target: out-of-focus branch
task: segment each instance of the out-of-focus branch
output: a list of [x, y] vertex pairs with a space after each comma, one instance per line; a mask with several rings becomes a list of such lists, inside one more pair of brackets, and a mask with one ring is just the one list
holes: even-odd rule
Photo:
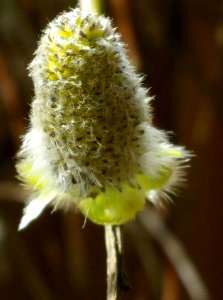
[[136, 67], [140, 68], [141, 62], [140, 55], [139, 57], [139, 52], [136, 39], [132, 21], [131, 18], [131, 11], [130, 7], [131, 7], [130, 1], [126, 0], [110, 0], [111, 7], [113, 12], [115, 23], [117, 25], [118, 29], [122, 36], [123, 41], [128, 45], [129, 53], [130, 58]]
[[0, 201], [4, 200], [8, 200], [12, 201], [19, 202], [23, 203], [28, 197], [28, 192], [27, 192], [18, 184], [14, 182], [8, 181], [1, 181], [0, 184]]
[[148, 278], [148, 282], [147, 285], [152, 299], [156, 300], [161, 299], [162, 281], [163, 271], [163, 261], [159, 251], [157, 251], [157, 248], [151, 235], [148, 235], [147, 231], [143, 230], [141, 224], [137, 222], [130, 222], [124, 225], [123, 232], [124, 230], [124, 236], [126, 235], [127, 239], [130, 239], [130, 244], [139, 259], [142, 266], [145, 274], [145, 278]]
[[21, 238], [15, 233], [10, 233], [10, 241], [9, 254], [11, 258], [14, 270], [20, 273], [21, 280], [24, 285], [25, 286], [30, 297], [30, 299], [37, 300], [50, 300], [55, 299], [55, 296], [47, 284], [44, 280], [38, 266], [36, 265], [30, 252]]
[[196, 269], [194, 265], [188, 256], [182, 245], [178, 239], [169, 231], [158, 212], [154, 210], [150, 209], [145, 209], [144, 212], [139, 215], [139, 220], [142, 225], [155, 240], [159, 243], [163, 250], [179, 277], [182, 283], [189, 295], [192, 300], [210, 300], [210, 296], [208, 291], [206, 287]]
[[11, 74], [10, 73], [8, 66], [6, 62], [6, 59], [0, 51], [0, 97], [4, 105], [5, 113], [7, 114], [8, 120], [7, 120], [9, 128], [10, 133], [15, 144], [15, 146], [18, 146], [19, 141], [18, 137], [22, 132], [24, 125], [22, 119], [22, 115], [20, 105], [19, 93], [18, 92], [14, 81]]

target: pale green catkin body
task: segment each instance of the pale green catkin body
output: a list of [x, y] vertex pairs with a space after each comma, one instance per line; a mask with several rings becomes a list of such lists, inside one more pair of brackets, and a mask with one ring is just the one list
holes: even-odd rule
[[[150, 121], [147, 103], [149, 99], [145, 89], [141, 87], [141, 81], [133, 68], [127, 61], [124, 47], [119, 36], [114, 30], [108, 20], [102, 17], [96, 19], [88, 15], [79, 21], [79, 13], [77, 10], [61, 16], [46, 29], [35, 58], [30, 67], [33, 80], [36, 84], [35, 89], [36, 97], [33, 104], [32, 111], [33, 125], [41, 127], [49, 139], [49, 157], [56, 158], [49, 163], [57, 185], [67, 189], [75, 182], [80, 187], [82, 196], [86, 196], [86, 191], [95, 183], [102, 187], [108, 182], [118, 187], [121, 181], [129, 181], [134, 182], [134, 175], [140, 172], [139, 155], [145, 150], [140, 140], [143, 133], [141, 123]], [[57, 34], [61, 29], [61, 35]]]
[[[49, 202], [55, 198], [70, 198], [77, 203], [86, 198], [94, 199], [98, 195], [107, 189], [115, 189], [121, 196], [122, 190], [126, 186], [137, 191], [140, 199], [144, 198], [150, 194], [154, 201], [158, 200], [158, 194], [168, 192], [181, 181], [181, 166], [186, 160], [187, 153], [180, 147], [173, 147], [168, 141], [166, 136], [163, 132], [152, 127], [149, 103], [151, 99], [142, 84], [142, 80], [128, 60], [125, 47], [121, 41], [119, 35], [112, 26], [110, 20], [102, 16], [90, 15], [82, 15], [79, 9], [74, 9], [67, 13], [62, 14], [49, 24], [42, 36], [34, 59], [30, 65], [30, 74], [34, 82], [35, 96], [32, 104], [31, 117], [31, 127], [25, 138], [20, 154], [20, 161], [17, 166], [21, 178], [26, 184], [31, 185], [37, 196], [44, 190], [46, 194], [55, 191]], [[144, 179], [141, 175], [146, 177], [146, 184]], [[152, 180], [149, 184], [147, 179]]]

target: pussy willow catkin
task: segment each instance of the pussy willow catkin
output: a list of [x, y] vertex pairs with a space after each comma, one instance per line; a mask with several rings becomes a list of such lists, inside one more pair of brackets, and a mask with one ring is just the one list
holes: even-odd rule
[[188, 154], [183, 148], [172, 145], [164, 132], [153, 127], [150, 109], [150, 97], [142, 84], [142, 80], [128, 60], [125, 45], [120, 41], [120, 36], [112, 25], [110, 19], [102, 16], [84, 14], [77, 8], [60, 15], [49, 24], [43, 33], [33, 60], [29, 67], [35, 90], [35, 96], [32, 103], [30, 119], [30, 127], [24, 138], [18, 157], [17, 169], [21, 180], [32, 192], [32, 196], [25, 209], [20, 228], [24, 228], [30, 221], [38, 216], [47, 204], [58, 205], [74, 204], [92, 221], [99, 224], [121, 224], [134, 218], [136, 213], [144, 207], [145, 198], [157, 203], [171, 194], [183, 179], [185, 163], [188, 159]]

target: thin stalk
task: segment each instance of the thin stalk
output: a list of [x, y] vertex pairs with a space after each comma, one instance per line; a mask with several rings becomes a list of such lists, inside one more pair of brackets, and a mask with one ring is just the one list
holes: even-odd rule
[[127, 279], [123, 271], [123, 262], [122, 247], [121, 234], [121, 230], [120, 226], [116, 226], [106, 225], [105, 228], [105, 238], [107, 257], [107, 300], [120, 300], [122, 292], [128, 290], [128, 286]]
[[93, 12], [98, 14], [102, 13], [102, 0], [79, 0], [79, 6], [82, 12], [85, 13], [91, 13]]
[[[107, 300], [121, 300], [121, 292], [128, 289], [127, 281], [122, 270], [123, 260], [122, 253], [121, 230], [120, 226], [115, 226], [108, 225], [104, 226], [105, 230], [105, 240], [107, 256]], [[102, 14], [102, 6], [103, 0], [79, 0], [79, 6], [82, 12], [87, 14], [93, 13]]]

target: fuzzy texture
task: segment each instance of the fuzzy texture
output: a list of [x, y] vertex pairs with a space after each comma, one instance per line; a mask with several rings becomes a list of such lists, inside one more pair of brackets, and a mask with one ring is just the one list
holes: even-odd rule
[[149, 103], [151, 99], [142, 84], [142, 80], [128, 60], [125, 45], [120, 41], [120, 36], [112, 26], [110, 19], [102, 16], [82, 14], [78, 8], [60, 15], [48, 25], [41, 38], [34, 58], [29, 67], [34, 84], [35, 96], [32, 103], [30, 128], [25, 136], [18, 157], [17, 170], [22, 181], [33, 191], [33, 195], [26, 209], [20, 227], [24, 227], [40, 213], [47, 204], [75, 203], [87, 217], [99, 224], [120, 224], [128, 221], [134, 217], [137, 211], [142, 210], [146, 196], [156, 204], [173, 192], [183, 179], [183, 169], [189, 155], [182, 147], [176, 147], [170, 144], [165, 133], [153, 127]]

